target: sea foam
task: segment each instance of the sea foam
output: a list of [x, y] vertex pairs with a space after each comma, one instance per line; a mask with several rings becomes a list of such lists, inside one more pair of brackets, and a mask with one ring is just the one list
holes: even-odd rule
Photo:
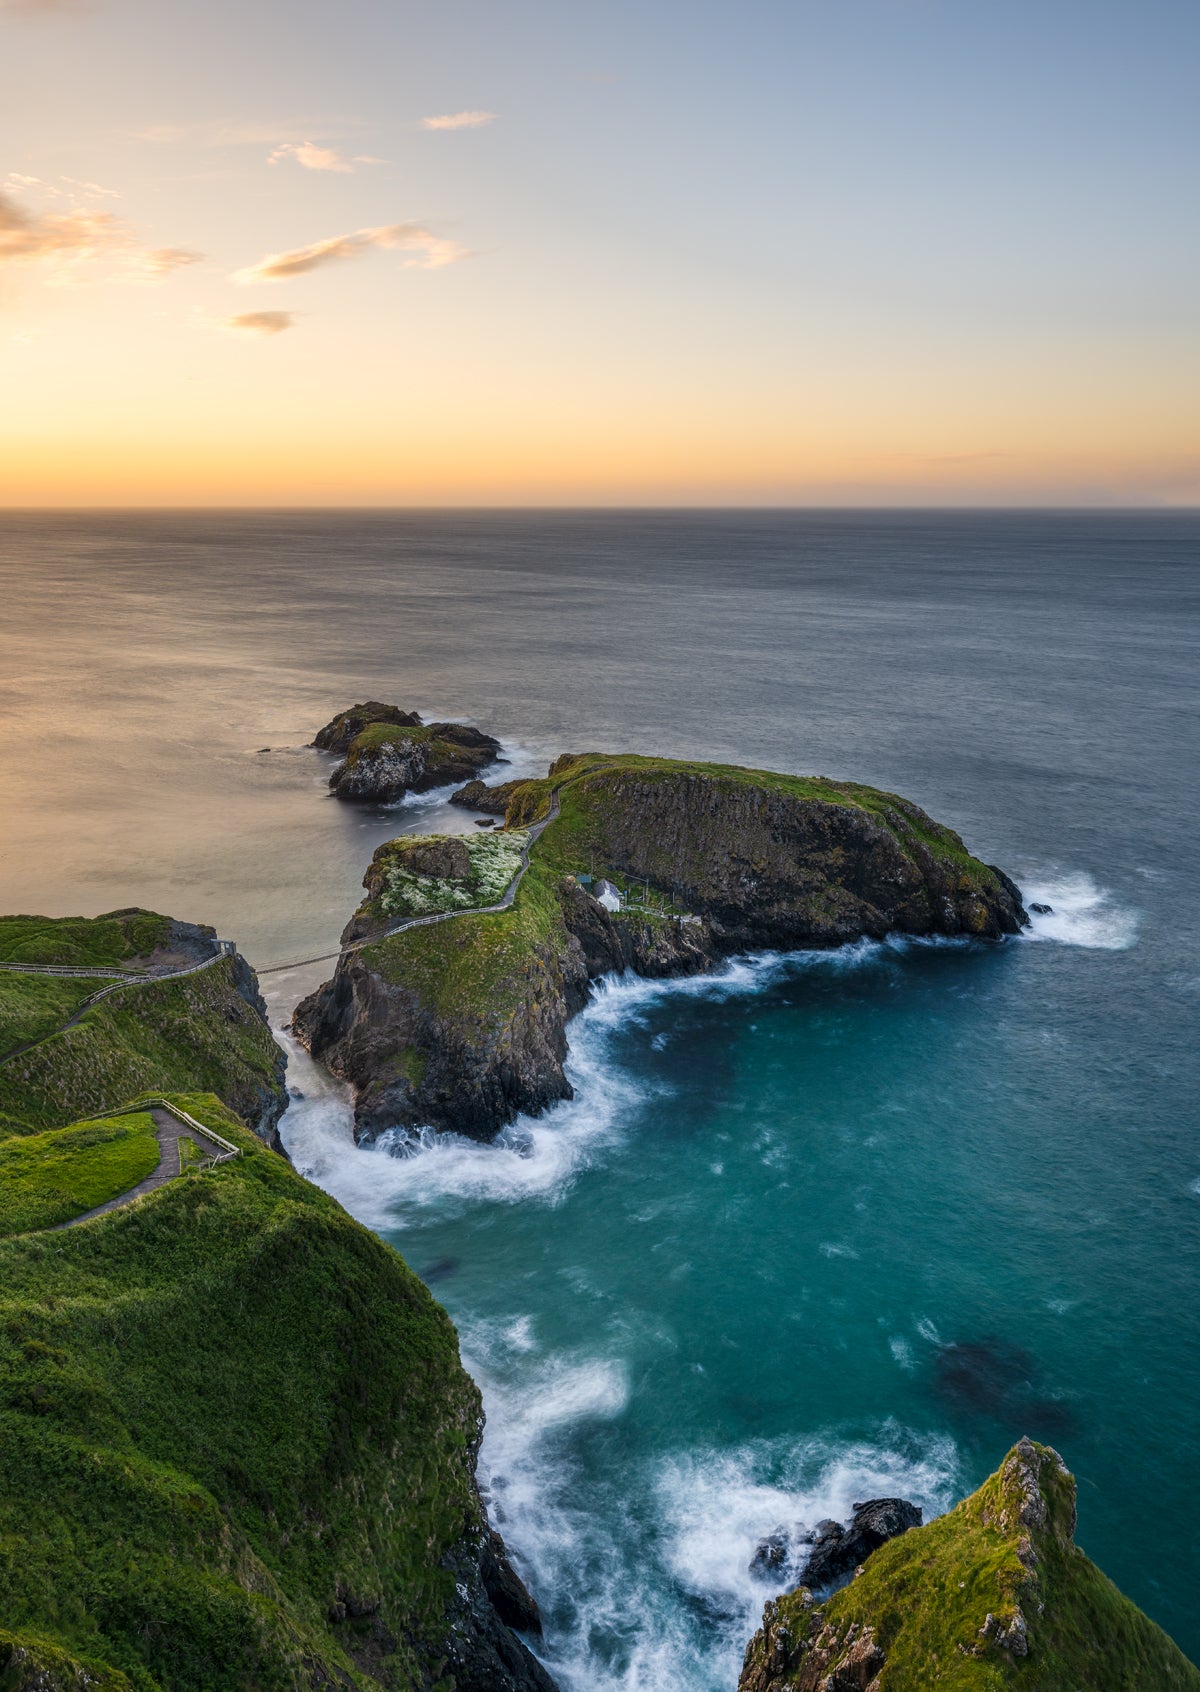
[[1032, 941], [1050, 941], [1089, 949], [1126, 950], [1136, 944], [1141, 916], [1135, 909], [1121, 904], [1110, 890], [1100, 886], [1090, 875], [1076, 873], [1033, 880], [1023, 884], [1022, 895], [1026, 907], [1038, 903], [1050, 906], [1050, 913], [1030, 912], [1031, 922], [1025, 938]]
[[[928, 1517], [948, 1507], [956, 1495], [958, 1453], [949, 1438], [917, 1436], [894, 1422], [883, 1423], [873, 1439], [843, 1440], [833, 1432], [799, 1439], [767, 1439], [729, 1446], [682, 1447], [613, 1469], [595, 1456], [594, 1443], [604, 1425], [618, 1424], [633, 1408], [630, 1369], [622, 1356], [590, 1351], [532, 1357], [509, 1323], [467, 1322], [463, 1327], [464, 1359], [481, 1386], [488, 1417], [479, 1473], [491, 1507], [518, 1565], [544, 1603], [546, 1627], [543, 1656], [564, 1692], [724, 1692], [735, 1683], [740, 1659], [766, 1599], [793, 1582], [794, 1568], [766, 1581], [749, 1570], [759, 1540], [778, 1529], [810, 1528], [825, 1516], [848, 1520], [855, 1502], [874, 1496], [901, 1495], [922, 1505]], [[614, 1436], [604, 1434], [602, 1450], [611, 1450]]]

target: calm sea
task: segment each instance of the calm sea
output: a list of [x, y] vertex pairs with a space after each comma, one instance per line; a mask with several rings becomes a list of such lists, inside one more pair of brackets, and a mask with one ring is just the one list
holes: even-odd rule
[[[1200, 1648], [1200, 1142], [1197, 1135], [1200, 896], [1196, 893], [1200, 516], [1194, 515], [638, 513], [0, 515], [0, 686], [4, 707], [0, 908], [66, 914], [139, 903], [214, 924], [264, 968], [335, 945], [374, 845], [405, 828], [472, 827], [440, 797], [368, 815], [329, 800], [312, 732], [343, 705], [373, 696], [492, 730], [519, 772], [566, 750], [645, 750], [854, 778], [910, 795], [1054, 910], [1029, 938], [1002, 947], [896, 946], [740, 961], [706, 981], [607, 984], [571, 1031], [575, 1099], [491, 1146], [353, 1147], [344, 1092], [293, 1051], [286, 1139], [296, 1162], [400, 1248], [453, 1314], [490, 1411], [482, 1472], [500, 1523], [547, 1612], [546, 1656], [567, 1692], [728, 1692], [765, 1596], [747, 1567], [759, 1537], [894, 1491], [941, 1510], [976, 1484], [1023, 1431], [1055, 1443], [1080, 1478], [1080, 1544], [1195, 1657]], [[321, 972], [266, 976], [276, 1024]]]

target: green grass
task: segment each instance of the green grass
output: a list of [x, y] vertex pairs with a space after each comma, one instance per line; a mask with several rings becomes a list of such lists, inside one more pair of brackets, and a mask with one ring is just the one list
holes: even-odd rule
[[446, 757], [461, 756], [461, 748], [454, 748], [433, 734], [430, 726], [410, 727], [377, 722], [366, 727], [351, 742], [347, 756], [352, 765], [361, 756], [387, 745], [398, 745], [408, 742], [426, 744], [430, 762], [437, 762]]
[[[560, 787], [560, 816], [539, 843], [539, 854], [566, 871], [587, 870], [597, 851], [605, 850], [604, 813], [611, 807], [622, 777], [635, 777], [639, 782], [676, 781], [682, 776], [696, 778], [726, 789], [750, 788], [779, 793], [794, 798], [863, 810], [906, 844], [914, 838], [938, 854], [974, 871], [982, 868], [955, 832], [938, 824], [916, 806], [900, 796], [855, 783], [755, 769], [733, 765], [622, 754], [579, 754], [553, 777], [527, 782], [510, 805], [509, 826], [523, 826], [547, 813], [552, 789]], [[598, 862], [595, 873], [604, 873]]]
[[[67, 1657], [96, 1667], [108, 1692], [304, 1692], [335, 1679], [342, 1687], [415, 1689], [438, 1681], [437, 1649], [454, 1577], [438, 1563], [477, 1515], [467, 1457], [479, 1413], [478, 1393], [460, 1366], [452, 1324], [399, 1256], [268, 1151], [212, 1097], [176, 1095], [177, 1104], [242, 1147], [244, 1155], [198, 1179], [180, 1180], [81, 1229], [0, 1240], [0, 1612], [9, 1635], [0, 1641], [0, 1676], [11, 1672], [12, 1636], [31, 1642], [69, 1686]], [[379, 1602], [378, 1622], [397, 1645], [368, 1676], [351, 1657], [357, 1635], [329, 1618], [338, 1590]]]
[[[1122, 1595], [1072, 1542], [1074, 1483], [1051, 1463], [1044, 1466], [1042, 1490], [1049, 1516], [1048, 1528], [1031, 1533], [1037, 1564], [1028, 1568], [1018, 1554], [1024, 1528], [1018, 1514], [1020, 1499], [1004, 1479], [1009, 1462], [952, 1512], [885, 1545], [868, 1558], [861, 1575], [813, 1612], [803, 1592], [778, 1599], [775, 1614], [798, 1642], [831, 1628], [846, 1645], [850, 1627], [871, 1628], [887, 1659], [879, 1678], [880, 1692], [1000, 1692], [1007, 1688], [1055, 1692], [1200, 1692], [1200, 1675], [1163, 1631]], [[1000, 1648], [981, 1633], [988, 1613], [1007, 1624], [1019, 1608], [1027, 1626], [1028, 1654], [1023, 1657]], [[799, 1683], [797, 1661], [789, 1673], [770, 1684], [779, 1689]]]
[[24, 975], [0, 971], [0, 1059], [16, 1048], [52, 1033], [82, 1006], [91, 995], [109, 983], [103, 978]]
[[117, 967], [148, 954], [168, 941], [171, 919], [152, 912], [129, 909], [92, 918], [67, 918], [55, 919], [39, 916], [0, 916], [0, 961], [47, 965], [90, 967]]
[[208, 968], [180, 979], [138, 983], [106, 998], [85, 1013], [80, 1022], [0, 1066], [0, 1135], [35, 1132], [65, 1126], [142, 1094], [186, 1088], [213, 1092], [249, 1117], [257, 1117], [278, 1073], [281, 1055], [260, 1015], [236, 993], [233, 959], [223, 959]]
[[532, 862], [508, 911], [484, 915], [465, 914], [444, 923], [411, 929], [364, 949], [364, 960], [387, 980], [404, 984], [441, 1015], [473, 1016], [498, 1026], [522, 1003], [527, 992], [530, 956], [537, 950], [566, 943], [566, 932], [556, 891], [557, 878]]
[[82, 1661], [44, 1638], [0, 1631], [0, 1687], [5, 1692], [131, 1692], [131, 1683], [126, 1676], [92, 1660]]
[[79, 1215], [129, 1190], [155, 1170], [159, 1161], [159, 1148], [149, 1113], [139, 1112], [125, 1117], [82, 1123], [47, 1133], [0, 1142], [0, 1234], [11, 1235], [48, 1227]]

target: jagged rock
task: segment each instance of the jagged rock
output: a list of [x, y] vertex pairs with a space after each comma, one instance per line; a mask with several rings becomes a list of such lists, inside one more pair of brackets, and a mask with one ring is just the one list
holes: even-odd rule
[[785, 1570], [791, 1555], [792, 1543], [791, 1538], [786, 1529], [779, 1529], [759, 1541], [749, 1564], [750, 1572], [764, 1579], [776, 1578]]
[[1053, 909], [1049, 904], [1040, 902], [1031, 902], [1028, 908], [1030, 912], [1041, 915], [1048, 914], [1053, 914]]
[[815, 1542], [804, 1569], [804, 1584], [814, 1590], [823, 1590], [851, 1573], [875, 1550], [889, 1539], [921, 1524], [922, 1512], [919, 1507], [899, 1498], [883, 1498], [854, 1505], [852, 1522], [846, 1528], [830, 1520], [817, 1525]]
[[[508, 804], [515, 790], [525, 784], [520, 781], [511, 781], [493, 786], [489, 786], [479, 779], [474, 779], [450, 796], [450, 803], [491, 815], [504, 817]], [[496, 762], [504, 761], [496, 758]]]

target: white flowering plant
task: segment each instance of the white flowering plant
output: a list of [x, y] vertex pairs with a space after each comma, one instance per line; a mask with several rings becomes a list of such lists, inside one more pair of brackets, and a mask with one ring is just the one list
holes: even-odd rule
[[464, 840], [470, 861], [468, 875], [462, 880], [419, 875], [395, 863], [386, 869], [379, 902], [385, 914], [397, 917], [427, 915], [456, 910], [470, 910], [498, 903], [521, 867], [522, 857], [529, 839], [527, 831], [500, 831]]

